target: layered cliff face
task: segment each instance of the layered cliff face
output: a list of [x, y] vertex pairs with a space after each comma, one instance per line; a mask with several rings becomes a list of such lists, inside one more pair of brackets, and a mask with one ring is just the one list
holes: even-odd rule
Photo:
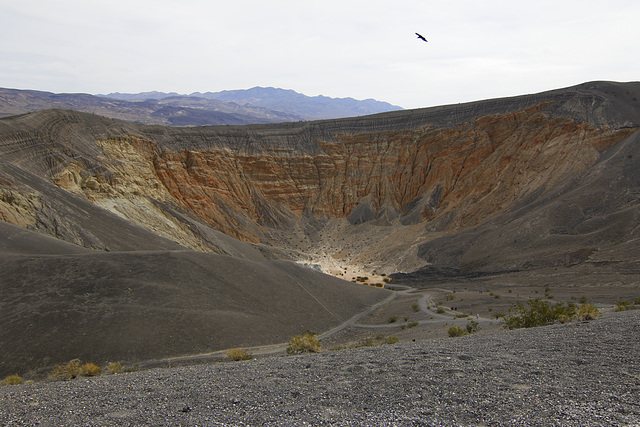
[[595, 163], [602, 151], [629, 135], [634, 129], [597, 128], [588, 124], [579, 124], [567, 119], [549, 118], [539, 106], [507, 115], [483, 117], [455, 128], [437, 128], [425, 126], [413, 130], [336, 135], [335, 141], [319, 140], [320, 153], [312, 155], [285, 148], [273, 147], [263, 152], [242, 152], [228, 147], [203, 150], [159, 151], [153, 142], [131, 136], [99, 142], [113, 163], [126, 159], [120, 168], [110, 167], [115, 176], [110, 185], [101, 189], [94, 178], [85, 181], [85, 192], [90, 199], [110, 197], [114, 194], [150, 195], [166, 201], [170, 196], [210, 224], [226, 233], [255, 242], [260, 241], [267, 227], [281, 227], [306, 215], [322, 218], [347, 218], [354, 224], [377, 220], [379, 224], [397, 223], [407, 225], [425, 221], [433, 230], [450, 231], [477, 225], [529, 195], [571, 178]]

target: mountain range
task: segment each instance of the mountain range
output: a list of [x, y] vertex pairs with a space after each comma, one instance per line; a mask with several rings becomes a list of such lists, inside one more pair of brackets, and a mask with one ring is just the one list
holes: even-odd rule
[[[42, 368], [76, 357], [86, 359], [138, 361], [196, 354], [235, 347], [281, 343], [303, 330], [327, 331], [393, 296], [393, 287], [462, 289], [481, 293], [492, 285], [519, 289], [552, 287], [578, 299], [585, 292], [604, 305], [639, 294], [640, 208], [640, 84], [597, 81], [542, 93], [461, 104], [334, 119], [231, 126], [176, 127], [133, 123], [67, 109], [56, 108], [0, 118], [0, 304], [0, 374]], [[363, 280], [386, 287], [362, 286]]]
[[26, 113], [51, 108], [69, 109], [96, 114], [111, 118], [139, 123], [177, 126], [234, 125], [325, 119], [371, 114], [401, 109], [388, 103], [370, 99], [361, 101], [350, 98], [332, 98], [321, 96], [310, 97], [291, 90], [255, 87], [251, 89], [218, 92], [196, 93], [188, 95], [173, 93], [149, 92], [134, 94], [113, 93], [106, 95], [74, 94], [57, 94], [49, 92], [0, 88], [0, 117]]

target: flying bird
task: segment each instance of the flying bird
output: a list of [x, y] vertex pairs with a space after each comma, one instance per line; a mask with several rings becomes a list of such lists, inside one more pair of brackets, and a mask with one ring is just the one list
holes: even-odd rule
[[427, 39], [418, 33], [416, 32], [415, 34], [417, 35], [418, 39], [425, 41], [423, 42], [428, 42]]

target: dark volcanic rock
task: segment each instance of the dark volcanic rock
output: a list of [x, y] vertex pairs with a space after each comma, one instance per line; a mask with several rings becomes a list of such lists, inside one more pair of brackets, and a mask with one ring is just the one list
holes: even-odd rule
[[640, 178], [640, 133], [636, 133], [603, 153], [602, 158], [593, 167], [569, 181], [531, 199], [523, 201], [499, 218], [469, 230], [435, 239], [420, 246], [418, 255], [441, 268], [445, 266], [470, 271], [494, 271], [578, 265], [588, 263], [596, 264], [602, 261], [637, 262], [638, 238]]
[[269, 358], [251, 361], [154, 370], [106, 377], [77, 379], [70, 382], [1, 387], [0, 392], [0, 424], [12, 425], [218, 425], [451, 426], [530, 426], [551, 425], [574, 426], [630, 426], [640, 424], [640, 347], [636, 344], [640, 331], [640, 311], [614, 314], [595, 321], [413, 343], [375, 348], [330, 352], [313, 355]]

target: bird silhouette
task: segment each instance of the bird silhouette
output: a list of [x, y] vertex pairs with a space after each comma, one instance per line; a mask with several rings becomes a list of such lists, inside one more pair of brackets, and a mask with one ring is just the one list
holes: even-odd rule
[[425, 41], [423, 42], [428, 42], [427, 39], [418, 33], [416, 32], [415, 34], [417, 35], [418, 39]]

